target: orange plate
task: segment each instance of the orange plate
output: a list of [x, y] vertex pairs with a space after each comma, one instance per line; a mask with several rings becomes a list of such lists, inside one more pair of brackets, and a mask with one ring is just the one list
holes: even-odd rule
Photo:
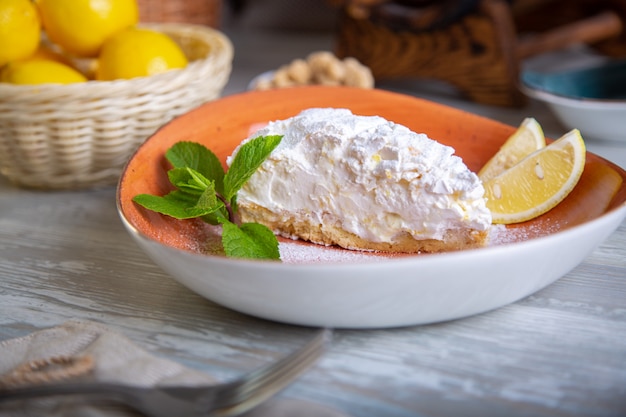
[[[431, 138], [455, 148], [470, 169], [477, 172], [496, 151], [516, 128], [490, 119], [410, 96], [384, 91], [337, 87], [312, 86], [264, 91], [254, 91], [231, 96], [208, 103], [174, 120], [163, 127], [144, 143], [130, 160], [121, 178], [118, 190], [118, 202], [121, 213], [139, 232], [162, 243], [182, 249], [200, 251], [198, 242], [206, 238], [206, 232], [197, 221], [180, 221], [145, 210], [132, 202], [134, 196], [141, 193], [163, 195], [171, 189], [166, 173], [169, 168], [164, 156], [166, 150], [178, 141], [195, 141], [203, 144], [213, 151], [223, 162], [239, 143], [258, 127], [270, 121], [288, 118], [307, 108], [318, 107], [347, 108], [360, 115], [377, 115], [406, 126], [416, 132], [424, 132]], [[579, 184], [564, 202], [546, 214], [527, 222], [507, 227], [491, 245], [518, 242], [550, 234], [593, 219], [624, 204], [626, 200], [626, 171], [595, 155], [588, 153], [585, 170]]]

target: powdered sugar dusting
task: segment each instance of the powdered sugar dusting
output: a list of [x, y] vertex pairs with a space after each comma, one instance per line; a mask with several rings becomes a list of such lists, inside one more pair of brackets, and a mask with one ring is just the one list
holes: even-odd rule
[[405, 256], [408, 255], [397, 255], [388, 253], [374, 252], [367, 252], [355, 250], [349, 250], [331, 246], [326, 246], [313, 244], [300, 241], [290, 241], [284, 240], [279, 243], [279, 250], [281, 255], [281, 259], [284, 263], [295, 264], [328, 263], [352, 263]]
[[530, 222], [526, 223], [518, 224], [508, 226], [497, 224], [492, 225], [489, 232], [489, 241], [488, 246], [495, 246], [526, 241], [552, 234], [564, 229], [566, 226], [558, 222]]
[[[424, 253], [412, 254], [394, 253], [372, 252], [345, 249], [333, 246], [326, 246], [309, 243], [304, 241], [279, 238], [279, 248], [282, 262], [292, 264], [341, 263], [354, 263], [389, 259], [406, 257], [427, 256], [430, 254]], [[545, 224], [528, 223], [523, 225], [507, 226], [498, 224], [490, 225], [488, 247], [492, 247], [527, 241], [554, 233], [562, 229], [558, 224], [548, 228]]]

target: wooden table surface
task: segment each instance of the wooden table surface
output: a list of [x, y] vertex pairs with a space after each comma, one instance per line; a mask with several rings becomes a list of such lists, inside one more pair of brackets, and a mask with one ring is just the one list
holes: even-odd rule
[[[548, 287], [520, 301], [491, 312], [451, 322], [414, 327], [371, 330], [335, 330], [331, 348], [318, 365], [282, 393], [280, 397], [304, 399], [329, 406], [354, 417], [471, 416], [626, 416], [626, 222], [575, 269]], [[130, 238], [117, 216], [114, 188], [85, 191], [36, 191], [17, 188], [0, 178], [0, 341], [20, 336], [76, 318], [104, 323], [152, 352], [226, 380], [293, 349], [312, 333], [312, 329], [266, 321], [236, 313], [206, 300], [177, 283], [151, 261]], [[242, 92], [253, 76], [316, 50], [332, 48], [332, 38], [326, 34], [260, 34], [225, 30], [234, 42], [236, 54], [233, 75], [223, 94]], [[432, 90], [417, 81], [382, 84], [386, 88], [435, 100], [517, 125], [525, 116], [535, 116], [552, 137], [565, 131], [543, 105], [534, 102], [524, 109], [502, 109], [466, 102], [452, 94]], [[587, 143], [590, 150], [626, 167], [626, 144]]]

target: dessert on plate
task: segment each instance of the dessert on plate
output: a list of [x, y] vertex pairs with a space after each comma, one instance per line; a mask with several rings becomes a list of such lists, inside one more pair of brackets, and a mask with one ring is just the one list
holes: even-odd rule
[[[471, 172], [451, 148], [381, 117], [356, 115], [347, 109], [311, 108], [289, 119], [271, 122], [245, 140], [264, 135], [284, 135], [281, 142], [238, 193], [238, 208], [242, 221], [263, 223], [280, 236], [351, 249], [409, 253], [450, 251], [485, 245], [492, 216], [487, 208], [482, 184], [476, 174]], [[237, 153], [238, 147], [228, 161]]]

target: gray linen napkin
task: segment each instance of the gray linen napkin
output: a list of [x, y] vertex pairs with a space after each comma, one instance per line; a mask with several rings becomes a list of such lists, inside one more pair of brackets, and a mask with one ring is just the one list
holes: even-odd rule
[[[88, 379], [111, 382], [122, 382], [135, 385], [150, 386], [172, 384], [197, 385], [215, 383], [214, 379], [208, 375], [183, 366], [171, 360], [154, 356], [138, 346], [126, 337], [98, 323], [85, 321], [72, 320], [58, 326], [38, 331], [22, 337], [0, 342], [0, 385], [21, 385], [40, 381], [51, 382], [55, 380]], [[0, 416], [32, 416], [30, 415], [109, 417], [138, 415], [126, 407], [110, 402], [94, 404], [94, 400], [87, 400], [75, 397], [67, 397], [60, 400], [51, 398], [34, 401], [15, 401], [0, 406]], [[32, 366], [41, 368], [42, 372], [27, 372]]]

